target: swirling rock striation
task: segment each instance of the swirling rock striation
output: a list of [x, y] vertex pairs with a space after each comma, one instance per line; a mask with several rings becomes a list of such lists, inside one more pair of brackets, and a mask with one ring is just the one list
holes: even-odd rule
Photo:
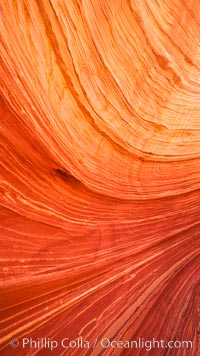
[[[35, 339], [43, 337], [59, 340], [66, 337], [73, 340], [80, 337], [93, 343], [96, 339], [135, 340], [140, 337], [149, 340], [193, 340], [193, 349], [156, 349], [151, 351], [151, 355], [197, 355], [199, 342], [198, 323], [200, 223], [200, 4], [198, 0], [146, 0], [100, 0], [54, 0], [2, 0], [0, 4], [0, 135], [1, 139], [0, 154], [0, 218], [2, 302], [1, 355], [18, 355], [49, 354], [47, 349], [12, 349], [8, 342], [13, 338], [31, 337]], [[98, 342], [96, 348], [78, 350], [81, 355], [116, 354], [144, 355], [144, 349], [102, 349]], [[70, 352], [59, 345], [56, 352], [61, 355]], [[71, 355], [77, 354], [77, 349], [70, 349]]]

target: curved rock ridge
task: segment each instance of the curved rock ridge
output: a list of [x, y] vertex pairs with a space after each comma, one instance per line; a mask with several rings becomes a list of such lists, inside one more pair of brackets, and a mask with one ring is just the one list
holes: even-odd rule
[[[153, 348], [150, 355], [197, 355], [199, 346], [199, 321], [200, 209], [200, 2], [196, 0], [81, 0], [14, 0], [1, 0], [0, 5], [0, 229], [1, 253], [1, 331], [0, 350], [2, 355], [47, 355], [52, 352], [46, 347], [22, 347], [23, 338], [58, 340], [55, 354], [86, 355], [145, 355], [145, 348], [102, 348], [101, 339], [119, 340], [189, 340], [193, 342], [193, 348]], [[60, 344], [63, 338], [88, 340], [90, 348], [79, 347], [66, 349]], [[18, 339], [20, 345], [16, 348], [10, 345], [11, 339]]]

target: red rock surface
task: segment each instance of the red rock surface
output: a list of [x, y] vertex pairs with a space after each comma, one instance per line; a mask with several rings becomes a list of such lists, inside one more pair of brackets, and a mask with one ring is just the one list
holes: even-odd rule
[[[199, 342], [198, 325], [200, 246], [200, 7], [199, 0], [131, 0], [84, 0], [80, 1], [70, 0], [1, 0], [0, 6], [0, 192], [1, 288], [1, 355], [48, 355], [50, 350], [13, 348], [8, 344], [12, 338], [18, 338], [20, 343], [23, 337], [60, 339], [67, 337], [73, 340], [80, 337], [93, 343], [95, 339], [134, 340], [138, 338], [164, 340], [193, 340], [193, 349], [153, 350], [151, 355], [197, 355]], [[145, 355], [145, 350], [107, 349], [103, 351], [98, 343], [96, 349], [56, 349], [55, 354], [85, 355], [116, 354]]]

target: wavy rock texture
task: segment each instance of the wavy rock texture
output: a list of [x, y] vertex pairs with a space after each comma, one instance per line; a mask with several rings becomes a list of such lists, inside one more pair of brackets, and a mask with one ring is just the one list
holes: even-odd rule
[[[193, 349], [153, 350], [151, 355], [198, 355], [198, 297], [200, 230], [199, 222], [200, 204], [200, 6], [199, 0], [84, 0], [80, 1], [70, 0], [0, 0], [1, 65], [0, 70], [1, 110], [0, 115], [1, 159], [0, 234], [2, 254], [1, 355], [22, 355], [49, 354], [49, 350], [12, 349], [9, 344], [11, 338], [30, 337], [34, 338], [47, 337], [59, 340], [66, 336], [74, 340], [79, 336], [92, 342], [97, 338], [112, 338], [116, 340], [133, 340], [137, 338], [175, 340], [193, 340]], [[145, 350], [102, 350], [98, 344], [95, 350], [56, 349], [55, 354], [85, 355], [116, 354], [145, 355]]]

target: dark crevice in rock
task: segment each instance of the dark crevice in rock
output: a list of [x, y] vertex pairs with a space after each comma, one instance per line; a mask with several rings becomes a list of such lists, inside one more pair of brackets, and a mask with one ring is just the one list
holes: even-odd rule
[[58, 168], [54, 170], [58, 176], [64, 180], [64, 181], [69, 182], [80, 183], [80, 181], [72, 175], [69, 171], [60, 169], [61, 168]]

